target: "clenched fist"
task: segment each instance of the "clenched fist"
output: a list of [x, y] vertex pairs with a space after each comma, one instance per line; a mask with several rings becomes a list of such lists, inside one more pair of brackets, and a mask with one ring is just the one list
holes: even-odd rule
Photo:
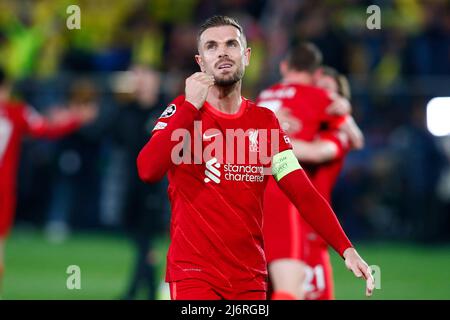
[[185, 94], [185, 99], [192, 104], [199, 110], [203, 105], [206, 100], [209, 88], [214, 85], [214, 77], [205, 73], [201, 72], [197, 72], [192, 75], [186, 79]]

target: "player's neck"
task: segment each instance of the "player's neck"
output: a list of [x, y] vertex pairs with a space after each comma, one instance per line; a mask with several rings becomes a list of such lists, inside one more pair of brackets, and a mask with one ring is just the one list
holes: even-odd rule
[[233, 85], [227, 87], [217, 86], [212, 86], [209, 91], [206, 99], [209, 104], [223, 113], [234, 114], [238, 112], [242, 101], [241, 94], [241, 81], [239, 81]]
[[290, 72], [283, 77], [283, 81], [281, 81], [285, 84], [295, 84], [312, 85], [313, 83], [313, 76], [310, 74], [306, 72]]

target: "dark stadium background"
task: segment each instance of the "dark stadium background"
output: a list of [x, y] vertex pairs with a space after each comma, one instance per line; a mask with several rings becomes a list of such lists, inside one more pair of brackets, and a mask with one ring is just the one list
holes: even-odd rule
[[[300, 40], [313, 41], [324, 53], [324, 63], [347, 75], [351, 81], [354, 116], [365, 134], [366, 144], [364, 150], [350, 153], [334, 194], [334, 207], [345, 229], [369, 263], [381, 267], [381, 289], [375, 292], [373, 299], [450, 299], [450, 136], [434, 137], [426, 126], [426, 105], [432, 98], [450, 96], [450, 1], [388, 0], [384, 1], [242, 0], [164, 0], [26, 1], [0, 0], [0, 64], [14, 82], [14, 94], [43, 113], [70, 100], [89, 99], [99, 108], [99, 118], [81, 131], [59, 141], [26, 140], [23, 147], [20, 170], [16, 224], [6, 249], [6, 271], [3, 299], [117, 299], [123, 295], [131, 274], [135, 252], [129, 234], [140, 220], [125, 209], [136, 204], [124, 204], [128, 186], [125, 182], [130, 163], [126, 161], [132, 153], [121, 139], [135, 126], [134, 120], [124, 121], [122, 112], [127, 98], [126, 88], [127, 70], [142, 65], [155, 71], [161, 84], [154, 112], [159, 113], [170, 99], [182, 92], [185, 78], [197, 70], [193, 56], [196, 52], [196, 28], [201, 21], [214, 14], [226, 14], [237, 18], [245, 28], [253, 58], [244, 78], [244, 95], [253, 99], [261, 89], [279, 79], [277, 65], [290, 43]], [[156, 188], [146, 201], [160, 204], [161, 215], [145, 222], [156, 238], [154, 255], [158, 274], [162, 279], [167, 243], [167, 223], [169, 216], [164, 188]], [[352, 278], [334, 253], [337, 299], [363, 299], [363, 283]], [[66, 267], [73, 264], [81, 267], [83, 288], [71, 291], [66, 288]], [[373, 4], [381, 7], [381, 30], [370, 30], [366, 27], [367, 7]], [[75, 3], [81, 8], [81, 30], [68, 30], [66, 7]], [[167, 293], [161, 288], [157, 297], [166, 298]]]

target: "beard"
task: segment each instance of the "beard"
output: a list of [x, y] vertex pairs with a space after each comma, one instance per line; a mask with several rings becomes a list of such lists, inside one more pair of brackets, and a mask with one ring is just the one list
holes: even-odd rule
[[233, 74], [219, 77], [214, 75], [215, 85], [222, 87], [226, 87], [231, 86], [238, 82], [243, 78], [244, 72], [243, 68], [238, 68]]

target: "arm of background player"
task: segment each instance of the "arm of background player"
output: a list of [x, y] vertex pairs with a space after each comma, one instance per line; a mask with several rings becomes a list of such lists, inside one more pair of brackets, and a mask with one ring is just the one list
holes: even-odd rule
[[337, 253], [343, 256], [344, 251], [352, 246], [352, 245], [343, 230], [335, 214], [327, 202], [319, 193], [312, 184], [301, 167], [292, 150], [286, 150], [277, 154], [273, 157], [272, 172], [280, 188], [299, 211], [304, 219], [308, 223], [335, 249]]
[[[137, 164], [139, 176], [142, 180], [148, 183], [153, 183], [159, 181], [166, 173], [172, 165], [171, 153], [173, 148], [180, 141], [171, 141], [172, 131], [180, 128], [189, 129], [193, 124], [195, 119], [199, 114], [198, 109], [190, 103], [184, 100], [176, 105], [176, 111], [169, 117], [159, 119], [153, 131], [153, 135], [140, 152], [137, 159]], [[170, 121], [163, 121], [170, 118]]]
[[291, 139], [291, 143], [293, 147], [293, 152], [297, 159], [301, 162], [305, 162], [309, 163], [318, 164], [326, 162], [332, 160], [336, 158], [338, 154], [338, 148], [333, 142], [319, 139], [312, 142], [308, 142], [303, 140]]
[[84, 122], [80, 116], [67, 110], [54, 110], [51, 118], [47, 118], [41, 115], [31, 107], [25, 107], [22, 116], [26, 132], [36, 138], [58, 138], [71, 133], [81, 127]]
[[342, 132], [335, 130], [328, 130], [319, 133], [319, 137], [315, 140], [311, 142], [298, 139], [291, 139], [294, 154], [300, 162], [312, 163], [313, 164], [318, 164], [341, 158], [347, 152], [349, 147], [347, 135]]

